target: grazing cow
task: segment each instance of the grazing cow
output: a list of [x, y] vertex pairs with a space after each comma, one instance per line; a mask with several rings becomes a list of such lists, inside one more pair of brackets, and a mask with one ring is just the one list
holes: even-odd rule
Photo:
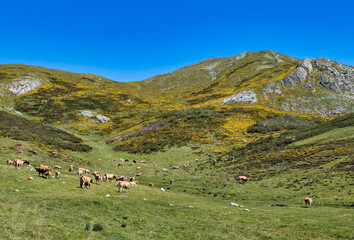
[[169, 184], [173, 184], [174, 183], [174, 179], [170, 179], [170, 180]]
[[312, 198], [305, 198], [304, 200], [306, 205], [309, 205], [310, 209], [312, 206], [313, 202]]
[[84, 170], [85, 174], [90, 174], [90, 170], [86, 169]]
[[56, 178], [60, 178], [59, 177], [61, 173], [59, 171], [55, 171], [55, 174]]
[[141, 170], [141, 167], [137, 167], [137, 170]]
[[135, 163], [133, 162], [131, 162], [131, 166], [135, 165]]
[[78, 170], [82, 170], [80, 171], [85, 172], [86, 169], [84, 168], [78, 168]]
[[123, 167], [123, 164], [122, 163], [118, 163], [117, 167], [118, 166], [119, 167]]
[[24, 162], [24, 164], [29, 165], [30, 165], [30, 164], [29, 160], [23, 160]]
[[47, 179], [51, 178], [52, 174], [52, 172], [50, 170], [45, 172], [44, 171], [43, 175], [46, 176]]
[[242, 185], [245, 181], [246, 182], [250, 180], [245, 176], [240, 176], [237, 178]]
[[166, 168], [162, 168], [162, 171], [168, 171], [168, 169]]
[[195, 162], [200, 162], [200, 160], [199, 159], [195, 159]]
[[84, 188], [84, 187], [88, 189], [90, 186], [91, 181], [93, 184], [93, 179], [89, 177], [82, 175], [80, 178], [80, 187], [83, 188]]
[[44, 177], [44, 173], [47, 172], [51, 171], [50, 170], [50, 167], [48, 166], [42, 165], [39, 167], [34, 168], [37, 169], [35, 170], [39, 173], [39, 177], [42, 173], [42, 177]]
[[14, 163], [16, 168], [17, 169], [18, 169], [23, 166], [24, 162], [23, 160], [17, 159], [16, 159]]
[[98, 182], [102, 181], [102, 176], [98, 171], [97, 173], [96, 171], [91, 174], [94, 175], [96, 182], [97, 185], [98, 183]]
[[14, 162], [11, 160], [7, 160], [7, 165], [14, 165]]
[[179, 169], [179, 167], [177, 166], [173, 166], [172, 169]]
[[131, 161], [135, 164], [138, 162], [135, 160]]
[[131, 184], [129, 182], [123, 181], [119, 181], [118, 185], [117, 185], [119, 193], [120, 192], [122, 192], [122, 189], [125, 188], [127, 192], [128, 190], [130, 191]]
[[143, 173], [140, 173], [136, 174], [136, 176], [141, 176], [142, 174]]
[[147, 163], [146, 160], [141, 160], [142, 165], [143, 164], [146, 164]]
[[133, 176], [128, 179], [131, 181], [135, 181], [135, 177]]
[[116, 180], [119, 181], [126, 181], [127, 179], [127, 177], [125, 176], [121, 176], [117, 177], [116, 175]]
[[83, 171], [81, 170], [77, 170], [77, 176], [80, 177], [83, 175]]
[[107, 173], [105, 174], [104, 175], [104, 181], [106, 181], [116, 179], [117, 181], [117, 176], [113, 174], [109, 174]]
[[33, 180], [35, 178], [31, 177], [28, 177], [27, 180]]
[[131, 181], [130, 183], [133, 188], [138, 182], [139, 181]]
[[149, 184], [150, 187], [153, 187], [154, 185], [151, 181]]
[[70, 165], [69, 168], [69, 172], [72, 172], [73, 170], [73, 165]]
[[123, 161], [128, 162], [129, 162], [129, 159], [126, 159]]
[[60, 166], [56, 165], [55, 164], [54, 169], [58, 169], [61, 170], [63, 168]]

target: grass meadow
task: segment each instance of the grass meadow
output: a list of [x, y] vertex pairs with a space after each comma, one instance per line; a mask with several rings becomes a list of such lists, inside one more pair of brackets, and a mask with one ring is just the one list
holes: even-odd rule
[[[297, 188], [296, 184], [301, 184], [322, 173], [320, 169], [295, 170], [257, 181], [251, 181], [242, 185], [235, 180], [235, 175], [224, 166], [214, 166], [204, 154], [186, 147], [169, 149], [168, 151], [150, 155], [137, 155], [113, 151], [98, 138], [90, 136], [83, 141], [93, 147], [92, 152], [59, 151], [59, 155], [54, 155], [44, 147], [0, 137], [0, 218], [1, 224], [0, 239], [191, 239], [352, 239], [354, 235], [353, 226], [353, 208], [346, 206], [352, 204], [350, 179], [331, 176], [326, 186]], [[138, 180], [139, 184], [128, 192], [119, 193], [115, 181], [92, 184], [90, 189], [80, 189], [76, 172], [69, 173], [68, 168], [71, 163], [76, 168], [83, 167], [103, 173], [114, 173], [118, 175], [132, 176], [141, 171], [142, 175]], [[60, 165], [64, 168], [59, 178], [44, 179], [26, 165], [17, 170], [12, 166], [6, 166], [6, 159], [30, 159], [30, 164], [35, 167], [41, 164]], [[20, 142], [26, 146], [38, 150], [38, 155], [27, 151], [21, 154], [10, 147]], [[310, 209], [304, 205], [303, 199], [311, 195], [314, 200], [314, 206]], [[230, 201], [243, 205], [243, 207], [227, 206]], [[295, 187], [287, 187], [283, 182], [291, 182]], [[171, 177], [176, 181], [173, 185], [168, 184]], [[131, 166], [131, 160], [137, 160], [138, 164]], [[155, 184], [151, 189], [148, 185], [149, 181]], [[140, 160], [146, 160], [148, 164], [140, 164]], [[124, 163], [124, 167], [117, 167], [117, 163]], [[180, 166], [178, 170], [172, 170], [172, 166]], [[129, 160], [130, 162], [121, 162], [120, 158]], [[33, 181], [26, 180], [30, 176], [34, 177]], [[278, 203], [287, 207], [275, 207]], [[188, 168], [183, 168], [182, 164], [188, 164]], [[165, 167], [169, 171], [161, 171]]]

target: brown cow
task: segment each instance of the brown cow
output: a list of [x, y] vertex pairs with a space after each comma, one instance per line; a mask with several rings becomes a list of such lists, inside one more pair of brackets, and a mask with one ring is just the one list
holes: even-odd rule
[[122, 163], [118, 163], [117, 167], [118, 166], [119, 167], [123, 167], [123, 164]]
[[15, 168], [18, 169], [23, 166], [24, 162], [23, 160], [17, 159], [16, 159], [14, 163], [15, 164]]
[[131, 184], [129, 182], [123, 181], [119, 181], [118, 185], [117, 185], [119, 193], [120, 192], [122, 192], [122, 189], [125, 188], [127, 192], [128, 190], [130, 191]]
[[133, 176], [128, 179], [131, 181], [135, 181], [135, 177]]
[[145, 160], [141, 160], [142, 165], [143, 164], [146, 164], [148, 162]]
[[56, 165], [55, 164], [54, 169], [58, 169], [61, 170], [63, 168], [60, 166]]
[[114, 174], [110, 174], [106, 173], [105, 175], [104, 173], [104, 179], [103, 177], [104, 181], [106, 181], [116, 179], [117, 181], [117, 176]]
[[80, 177], [83, 175], [83, 171], [79, 169], [78, 171], [77, 169], [77, 176]]
[[14, 165], [14, 162], [11, 160], [7, 160], [7, 165]]
[[143, 173], [140, 173], [136, 174], [136, 176], [141, 176], [142, 174]]
[[304, 200], [306, 205], [309, 205], [309, 209], [310, 207], [311, 209], [313, 202], [312, 198], [305, 198]]
[[80, 178], [80, 187], [83, 188], [84, 188], [84, 187], [88, 189], [90, 186], [91, 181], [93, 184], [93, 179], [89, 177], [82, 175]]
[[98, 183], [98, 182], [102, 181], [102, 175], [98, 172], [96, 171], [91, 174], [94, 175], [96, 182], [97, 185]]
[[41, 167], [37, 167], [35, 168], [36, 170], [39, 174], [39, 177], [42, 173], [42, 177], [44, 177], [44, 173], [47, 172], [51, 171], [50, 170], [50, 167], [49, 166], [41, 165], [39, 166]]
[[139, 181], [131, 181], [130, 183], [133, 188], [138, 182]]
[[61, 173], [59, 171], [55, 171], [56, 178], [60, 178], [59, 177]]
[[149, 184], [150, 187], [153, 187], [154, 185], [151, 181]]
[[245, 176], [240, 176], [237, 178], [242, 185], [245, 181], [246, 182], [250, 180]]
[[121, 176], [117, 177], [116, 175], [116, 180], [119, 181], [126, 181], [127, 179], [127, 177], [125, 176]]
[[52, 173], [49, 169], [49, 171], [46, 171], [42, 174], [45, 175], [48, 180], [52, 175]]

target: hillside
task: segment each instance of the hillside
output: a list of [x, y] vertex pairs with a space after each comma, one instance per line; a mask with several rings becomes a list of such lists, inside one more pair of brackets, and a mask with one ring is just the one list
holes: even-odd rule
[[243, 53], [233, 57], [210, 59], [191, 65], [168, 74], [158, 76], [138, 82], [118, 83], [105, 78], [89, 74], [73, 73], [25, 65], [0, 65], [0, 94], [4, 106], [13, 107], [18, 111], [33, 117], [38, 121], [57, 125], [81, 135], [99, 134], [106, 137], [106, 141], [117, 150], [129, 151], [138, 153], [159, 151], [167, 147], [188, 145], [192, 148], [207, 144], [217, 146], [216, 151], [224, 151], [233, 146], [241, 147], [262, 137], [277, 133], [287, 128], [265, 133], [257, 132], [246, 132], [252, 126], [268, 118], [288, 115], [299, 119], [301, 125], [311, 124], [317, 119], [323, 120], [348, 113], [353, 112], [353, 90], [354, 68], [324, 58], [300, 60], [271, 51]]
[[[351, 239], [354, 234], [352, 226], [353, 205], [352, 186], [354, 146], [353, 83], [353, 68], [326, 59], [300, 60], [269, 51], [263, 51], [226, 58], [205, 60], [168, 74], [133, 83], [119, 83], [91, 74], [81, 74], [24, 65], [0, 65], [0, 72], [0, 203], [2, 227], [0, 239], [295, 239]], [[116, 180], [91, 184], [90, 189], [80, 189], [76, 170], [80, 168], [128, 177], [135, 176], [139, 183], [128, 192], [118, 192]], [[34, 168], [42, 164], [52, 166], [52, 172], [61, 171], [60, 177], [45, 178], [38, 176]], [[6, 160], [25, 159], [31, 164], [17, 169]], [[312, 209], [305, 205], [304, 197], [311, 197], [314, 202]], [[238, 182], [238, 176], [246, 176], [250, 180], [242, 184]], [[22, 145], [24, 151], [18, 151], [13, 147]], [[54, 169], [55, 165], [63, 166], [62, 170]], [[68, 171], [70, 165], [74, 166], [74, 172]]]

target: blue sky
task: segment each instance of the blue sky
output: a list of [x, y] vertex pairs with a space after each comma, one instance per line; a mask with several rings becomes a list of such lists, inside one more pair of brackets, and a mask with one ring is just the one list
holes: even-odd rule
[[0, 0], [0, 64], [11, 63], [22, 63], [77, 72], [88, 72], [104, 76], [117, 81], [129, 81], [142, 80], [158, 74], [167, 73], [190, 64], [209, 58], [233, 56], [246, 51], [272, 50], [298, 58], [308, 58], [326, 57], [350, 65], [354, 65], [354, 0], [325, 1], [309, 0], [305, 1], [271, 0], [266, 1], [208, 0], [82, 0], [43, 1], [39, 0]]

